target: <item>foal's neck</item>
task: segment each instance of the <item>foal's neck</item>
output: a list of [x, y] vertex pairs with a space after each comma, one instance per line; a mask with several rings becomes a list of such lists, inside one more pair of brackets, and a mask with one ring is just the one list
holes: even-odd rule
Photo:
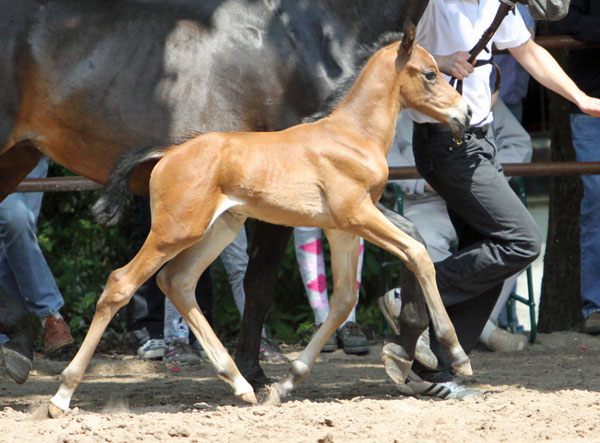
[[396, 63], [398, 44], [392, 44], [377, 52], [369, 61], [344, 99], [330, 115], [331, 119], [343, 121], [348, 130], [359, 133], [379, 146], [384, 156], [387, 156], [395, 131], [396, 121], [400, 107], [400, 87], [399, 74]]

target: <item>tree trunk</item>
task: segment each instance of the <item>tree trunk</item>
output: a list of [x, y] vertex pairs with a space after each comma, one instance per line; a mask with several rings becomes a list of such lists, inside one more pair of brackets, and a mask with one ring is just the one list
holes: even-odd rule
[[[549, 190], [549, 219], [540, 305], [538, 326], [540, 332], [548, 332], [578, 328], [582, 325], [580, 277], [580, 228], [579, 224], [580, 206], [583, 190], [580, 176], [556, 176], [551, 178]], [[552, 92], [548, 92], [550, 126], [551, 130], [551, 153], [552, 161], [575, 161], [569, 118], [570, 103]], [[566, 51], [560, 50], [552, 53], [564, 68], [566, 60]]]

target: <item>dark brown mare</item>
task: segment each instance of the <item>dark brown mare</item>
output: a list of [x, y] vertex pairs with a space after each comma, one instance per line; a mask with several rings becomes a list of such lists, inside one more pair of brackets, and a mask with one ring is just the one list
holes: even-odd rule
[[[305, 0], [149, 0], [145, 1], [65, 0], [0, 0], [0, 168], [0, 200], [7, 196], [35, 165], [42, 152], [73, 171], [104, 184], [115, 160], [130, 147], [145, 144], [168, 145], [194, 131], [280, 130], [300, 122], [303, 118], [326, 108], [329, 95], [355, 75], [362, 48], [376, 41], [385, 32], [398, 30], [407, 19], [417, 23], [428, 1], [424, 0]], [[246, 278], [246, 305], [236, 360], [247, 379], [257, 382], [266, 380], [257, 360], [261, 326], [272, 299], [278, 265], [290, 233], [288, 229], [261, 223], [253, 236], [251, 258]], [[147, 192], [148, 168], [141, 167], [133, 173], [131, 185], [135, 192]], [[559, 5], [548, 14], [564, 13], [565, 0], [530, 0], [535, 6]], [[414, 226], [400, 217], [394, 222], [414, 236]], [[411, 331], [412, 316], [403, 314], [404, 331]], [[0, 309], [0, 325], [4, 324], [10, 312]], [[409, 278], [403, 286], [418, 285]], [[403, 290], [404, 296], [409, 298], [411, 291]]]
[[[387, 45], [373, 55], [346, 96], [330, 115], [315, 122], [301, 124], [279, 132], [224, 132], [203, 134], [181, 144], [162, 148], [151, 146], [131, 150], [117, 162], [106, 186], [104, 195], [95, 207], [97, 214], [112, 221], [121, 213], [131, 171], [149, 159], [160, 159], [150, 175], [152, 228], [142, 248], [130, 263], [112, 273], [98, 302], [94, 318], [81, 348], [62, 374], [60, 387], [50, 404], [50, 414], [55, 417], [68, 408], [73, 392], [81, 380], [98, 343], [111, 319], [120, 308], [127, 304], [140, 285], [161, 268], [157, 280], [160, 287], [178, 309], [198, 339], [220, 377], [232, 386], [237, 397], [249, 403], [257, 402], [253, 388], [244, 378], [202, 314], [193, 294], [196, 282], [207, 267], [237, 235], [248, 217], [286, 226], [316, 226], [324, 229], [330, 244], [334, 286], [330, 311], [325, 321], [298, 358], [292, 362], [288, 376], [274, 385], [272, 398], [277, 401], [308, 375], [326, 340], [341, 324], [355, 304], [355, 288], [360, 236], [398, 256], [416, 276], [423, 290], [438, 340], [447, 349], [457, 373], [471, 375], [471, 367], [447, 315], [436, 285], [434, 268], [424, 246], [390, 223], [375, 207], [387, 182], [388, 170], [386, 159], [393, 137], [399, 110], [410, 107], [448, 124], [456, 134], [468, 128], [471, 112], [463, 97], [443, 79], [432, 56], [414, 43], [414, 27], [407, 27], [402, 41]], [[406, 353], [414, 355], [415, 339]], [[408, 375], [409, 364], [400, 380]]]

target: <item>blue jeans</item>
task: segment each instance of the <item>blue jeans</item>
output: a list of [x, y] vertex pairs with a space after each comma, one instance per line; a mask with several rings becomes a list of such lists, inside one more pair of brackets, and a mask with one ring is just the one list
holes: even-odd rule
[[[600, 311], [600, 175], [583, 175], [584, 196], [581, 205], [580, 232], [581, 262], [581, 288], [584, 318], [586, 318], [594, 312]], [[595, 117], [584, 114], [571, 114], [571, 124], [573, 136], [573, 141], [577, 161], [600, 161], [600, 148], [597, 143], [600, 138], [600, 118]]]
[[[59, 311], [64, 303], [53, 276], [38, 244], [36, 234], [36, 225], [41, 205], [43, 193], [13, 193], [0, 203], [0, 285], [16, 300], [23, 304], [27, 311], [40, 317], [44, 317]], [[27, 177], [32, 178], [40, 178], [47, 176], [48, 164], [48, 158], [43, 156], [39, 163]], [[7, 338], [0, 333], [0, 344], [6, 343]]]

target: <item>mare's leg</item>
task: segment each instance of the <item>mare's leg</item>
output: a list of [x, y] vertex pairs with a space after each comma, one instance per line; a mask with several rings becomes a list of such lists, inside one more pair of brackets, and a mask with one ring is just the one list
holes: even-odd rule
[[357, 270], [360, 241], [360, 237], [338, 230], [324, 230], [331, 248], [331, 262], [333, 277], [334, 290], [330, 300], [330, 310], [325, 320], [298, 358], [292, 362], [288, 375], [274, 386], [269, 401], [277, 402], [288, 395], [291, 390], [300, 382], [307, 377], [311, 370], [324, 345], [333, 332], [343, 323], [356, 303], [356, 292]]
[[141, 249], [131, 262], [119, 269], [112, 272], [108, 279], [106, 286], [97, 304], [93, 320], [82, 344], [76, 355], [62, 373], [61, 378], [61, 384], [49, 407], [49, 414], [54, 417], [58, 416], [68, 409], [73, 392], [81, 381], [91, 358], [107, 326], [118, 310], [129, 302], [135, 291], [167, 261], [190, 244], [179, 237], [177, 241], [165, 242], [157, 235], [153, 225], [153, 228]]
[[259, 352], [261, 335], [265, 317], [272, 304], [275, 291], [279, 267], [291, 234], [291, 228], [256, 221], [251, 232], [251, 249], [249, 253], [249, 262], [244, 283], [244, 287], [246, 296], [244, 312], [235, 359], [236, 364], [244, 376], [255, 388], [267, 385], [269, 381], [259, 364]]
[[[393, 336], [393, 344], [385, 345], [381, 355], [388, 375], [397, 383], [404, 383], [404, 378], [410, 368], [415, 357], [415, 349], [418, 338], [427, 327], [428, 321], [424, 294], [414, 273], [410, 272], [402, 272], [402, 307], [399, 321], [401, 334]], [[424, 241], [413, 222], [379, 204], [375, 205], [392, 224], [415, 240], [424, 245]]]
[[249, 403], [256, 403], [256, 397], [250, 384], [246, 381], [238, 370], [233, 360], [214, 332], [197, 304], [195, 297], [195, 287], [198, 280], [204, 271], [219, 255], [227, 245], [233, 241], [244, 224], [244, 218], [236, 218], [228, 213], [224, 213], [216, 220], [211, 228], [198, 243], [181, 252], [160, 271], [157, 277], [158, 285], [173, 303], [189, 326], [206, 352], [218, 375], [233, 388], [237, 398]]
[[354, 211], [352, 221], [347, 223], [344, 229], [360, 236], [399, 257], [415, 275], [422, 289], [438, 341], [449, 352], [455, 372], [465, 375], [472, 375], [469, 359], [459, 342], [454, 328], [445, 309], [437, 287], [434, 267], [424, 245], [409, 236], [384, 217], [382, 213], [374, 206], [370, 200], [364, 200]]

